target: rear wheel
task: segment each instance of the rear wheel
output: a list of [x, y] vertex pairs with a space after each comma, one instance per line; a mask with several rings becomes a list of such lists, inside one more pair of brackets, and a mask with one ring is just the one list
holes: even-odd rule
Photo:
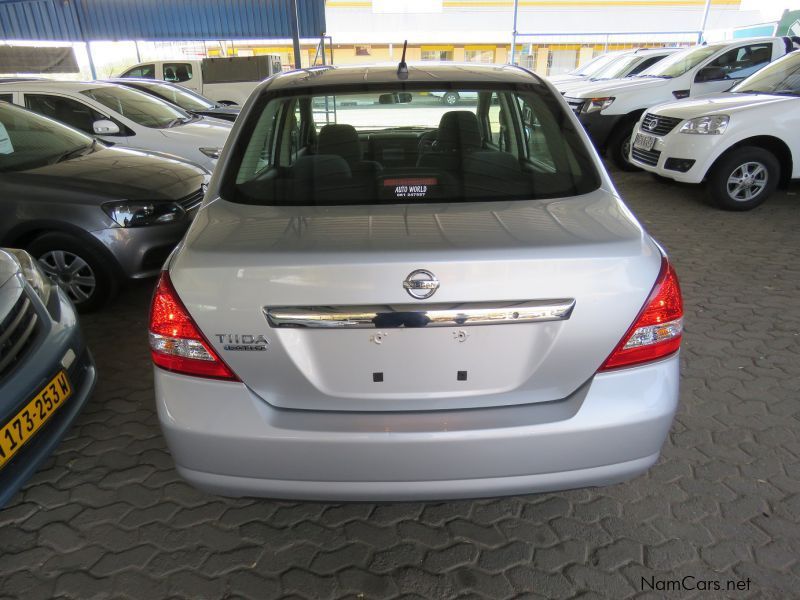
[[26, 248], [38, 261], [42, 269], [53, 282], [61, 287], [80, 311], [87, 312], [100, 308], [109, 302], [116, 294], [119, 288], [119, 280], [105, 258], [96, 250], [74, 236], [60, 233], [50, 233], [37, 238]]
[[442, 98], [442, 103], [448, 106], [453, 106], [458, 102], [459, 98], [459, 94], [456, 92], [446, 92]]
[[775, 191], [780, 175], [780, 164], [776, 157], [766, 149], [753, 147], [743, 147], [734, 150], [721, 158], [713, 168], [708, 179], [708, 190], [716, 205], [722, 209], [738, 211], [749, 210], [759, 205]]
[[631, 139], [635, 123], [631, 122], [621, 124], [613, 133], [608, 143], [608, 150], [609, 156], [616, 166], [622, 170], [627, 171], [636, 171], [640, 169], [630, 162], [629, 158]]

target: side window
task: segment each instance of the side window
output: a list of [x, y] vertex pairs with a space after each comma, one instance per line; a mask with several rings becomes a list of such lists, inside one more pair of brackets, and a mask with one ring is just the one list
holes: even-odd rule
[[192, 69], [192, 65], [189, 63], [164, 63], [163, 68], [163, 77], [165, 81], [179, 83], [191, 80], [193, 76]]
[[726, 52], [710, 63], [706, 68], [712, 67], [725, 79], [743, 79], [770, 62], [772, 53], [772, 43], [761, 43], [735, 48]]
[[0, 101], [4, 101], [10, 103], [14, 102], [13, 101], [13, 95], [11, 94], [0, 94]]
[[642, 61], [637, 65], [629, 72], [627, 76], [633, 76], [643, 71], [651, 66], [655, 64], [664, 58], [663, 56], [654, 56], [646, 59]]
[[520, 104], [519, 107], [522, 118], [528, 158], [536, 166], [550, 170], [555, 169], [555, 163], [545, 133], [537, 115], [537, 108], [521, 97], [519, 99]]
[[148, 64], [146, 65], [141, 65], [133, 68], [129, 70], [122, 75], [123, 78], [138, 78], [155, 79], [155, 64]]
[[70, 98], [45, 94], [35, 94], [25, 93], [25, 106], [31, 110], [76, 128], [94, 136], [93, 126], [94, 122], [105, 117], [85, 104]]
[[507, 95], [500, 95], [495, 91], [491, 95], [487, 113], [483, 118], [487, 136], [487, 144], [493, 148], [500, 151], [512, 153], [518, 157], [518, 149], [514, 141], [513, 134], [513, 128], [510, 123], [509, 118], [509, 111], [505, 108], [508, 101]]
[[282, 102], [269, 102], [253, 129], [253, 133], [245, 150], [235, 183], [241, 183], [249, 181], [273, 164], [273, 159], [275, 152], [275, 138], [278, 128], [280, 110]]

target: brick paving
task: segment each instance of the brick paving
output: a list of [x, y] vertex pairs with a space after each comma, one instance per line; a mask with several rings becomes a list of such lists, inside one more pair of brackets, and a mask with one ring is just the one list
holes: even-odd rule
[[[157, 425], [145, 333], [151, 281], [131, 287], [111, 309], [82, 319], [102, 377], [92, 399], [59, 450], [0, 515], [0, 598], [269, 598], [281, 596], [300, 598], [506, 598], [683, 597], [790, 598], [800, 590], [800, 239], [800, 185], [779, 194], [753, 213], [723, 213], [705, 203], [701, 189], [657, 182], [644, 173], [614, 173], [629, 206], [670, 252], [682, 281], [687, 308], [680, 411], [659, 463], [644, 477], [608, 488], [484, 500], [428, 503], [297, 503], [213, 497], [193, 489], [177, 477]], [[687, 576], [722, 584], [722, 592], [643, 592], [643, 578], [657, 584]], [[727, 581], [747, 585], [750, 590], [726, 592]]]

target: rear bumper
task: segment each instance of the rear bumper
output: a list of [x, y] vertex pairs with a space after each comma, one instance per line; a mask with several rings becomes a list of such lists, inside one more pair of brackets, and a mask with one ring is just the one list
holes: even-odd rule
[[474, 410], [395, 413], [359, 413], [274, 409], [241, 384], [199, 379], [155, 370], [157, 405], [161, 425], [180, 475], [198, 487], [222, 495], [322, 500], [408, 500], [492, 496], [606, 485], [622, 481], [643, 472], [656, 461], [677, 407], [679, 378], [678, 355], [649, 365], [600, 374], [564, 401]]

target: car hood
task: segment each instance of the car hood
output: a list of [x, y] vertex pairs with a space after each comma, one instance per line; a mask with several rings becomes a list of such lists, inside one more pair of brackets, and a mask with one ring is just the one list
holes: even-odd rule
[[606, 96], [614, 96], [620, 93], [633, 92], [644, 89], [657, 88], [669, 85], [669, 79], [649, 77], [632, 77], [628, 78], [587, 82], [570, 90], [567, 96], [578, 98], [586, 98]]
[[766, 94], [749, 94], [721, 93], [694, 99], [689, 99], [663, 104], [650, 111], [655, 114], [685, 119], [722, 112], [730, 114], [765, 106], [775, 106], [787, 102], [798, 102], [798, 98], [794, 97], [770, 95]]
[[563, 74], [545, 78], [557, 87], [561, 84], [565, 83], [569, 83], [585, 81], [585, 76], [567, 74]]
[[223, 146], [232, 128], [232, 122], [206, 117], [202, 117], [187, 123], [160, 130], [164, 136], [177, 140], [182, 140], [188, 143], [191, 141], [197, 144], [198, 146], [221, 147]]
[[209, 177], [208, 172], [203, 168], [170, 155], [145, 152], [131, 149], [100, 147], [95, 151], [83, 156], [21, 172], [3, 173], [3, 181], [20, 189], [46, 188], [65, 194], [79, 194], [82, 200], [89, 202], [100, 202], [110, 199], [123, 199], [136, 200], [153, 199], [176, 200], [196, 192]]

